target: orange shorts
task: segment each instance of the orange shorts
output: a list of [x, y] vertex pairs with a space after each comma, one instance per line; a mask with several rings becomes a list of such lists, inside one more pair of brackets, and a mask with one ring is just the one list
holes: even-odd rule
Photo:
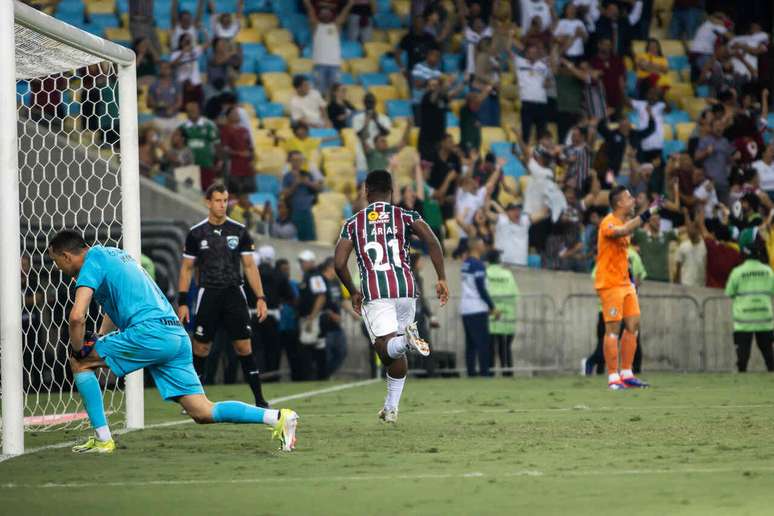
[[601, 302], [602, 308], [603, 318], [605, 322], [616, 322], [626, 318], [640, 315], [640, 310], [637, 295], [634, 287], [630, 285], [626, 287], [615, 287], [597, 290]]

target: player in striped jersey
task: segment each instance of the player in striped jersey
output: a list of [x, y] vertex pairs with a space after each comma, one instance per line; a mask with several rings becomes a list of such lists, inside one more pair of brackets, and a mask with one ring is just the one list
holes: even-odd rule
[[[448, 295], [441, 244], [432, 231], [416, 212], [405, 210], [391, 203], [393, 190], [391, 174], [384, 170], [375, 170], [367, 176], [365, 183], [368, 206], [354, 215], [345, 222], [335, 250], [335, 268], [340, 279], [350, 293], [354, 310], [363, 317], [375, 350], [387, 368], [387, 394], [383, 408], [379, 412], [379, 418], [386, 422], [397, 422], [399, 400], [402, 393], [408, 366], [405, 352], [413, 350], [425, 356], [430, 354], [429, 345], [419, 337], [415, 321], [415, 305], [418, 294], [417, 284], [411, 271], [409, 255], [410, 237], [415, 234], [425, 243], [437, 275], [436, 293], [442, 306], [446, 304]], [[356, 255], [362, 288], [362, 293], [353, 283], [347, 264], [353, 249]]]

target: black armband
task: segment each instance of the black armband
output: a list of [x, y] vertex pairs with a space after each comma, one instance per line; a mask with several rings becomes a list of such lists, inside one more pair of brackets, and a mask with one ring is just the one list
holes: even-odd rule
[[643, 224], [647, 223], [650, 218], [651, 218], [652, 214], [651, 209], [646, 209], [648, 210], [643, 211], [639, 216]]
[[188, 292], [179, 292], [178, 297], [178, 305], [181, 306], [188, 306]]

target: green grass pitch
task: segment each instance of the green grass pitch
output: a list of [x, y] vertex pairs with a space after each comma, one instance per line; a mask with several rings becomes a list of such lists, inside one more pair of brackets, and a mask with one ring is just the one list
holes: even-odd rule
[[[265, 427], [228, 425], [197, 426], [190, 424], [153, 428], [118, 436], [118, 452], [109, 456], [76, 456], [66, 448], [48, 449], [0, 463], [0, 514], [297, 514], [301, 515], [378, 514], [537, 514], [716, 515], [774, 514], [774, 375], [645, 375], [655, 386], [643, 391], [607, 392], [603, 380], [567, 376], [484, 380], [408, 380], [397, 426], [380, 425], [375, 417], [386, 391], [381, 382], [287, 402], [301, 414], [297, 452], [280, 454]], [[155, 390], [146, 392], [147, 424], [183, 420], [176, 405], [161, 402]], [[330, 383], [267, 384], [267, 394], [274, 398], [335, 385]], [[249, 392], [245, 385], [210, 387], [211, 399], [246, 399]], [[28, 447], [75, 439], [75, 433], [31, 436]]]

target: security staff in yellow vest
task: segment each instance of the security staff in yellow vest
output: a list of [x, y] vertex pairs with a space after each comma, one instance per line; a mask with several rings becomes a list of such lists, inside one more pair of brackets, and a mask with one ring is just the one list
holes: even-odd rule
[[489, 322], [491, 357], [498, 357], [500, 367], [503, 371], [503, 376], [513, 376], [513, 362], [511, 346], [516, 329], [516, 305], [519, 295], [519, 290], [512, 272], [500, 264], [500, 251], [491, 251], [488, 256], [488, 265], [486, 269], [486, 278], [487, 288], [495, 307], [495, 316], [490, 316]]

